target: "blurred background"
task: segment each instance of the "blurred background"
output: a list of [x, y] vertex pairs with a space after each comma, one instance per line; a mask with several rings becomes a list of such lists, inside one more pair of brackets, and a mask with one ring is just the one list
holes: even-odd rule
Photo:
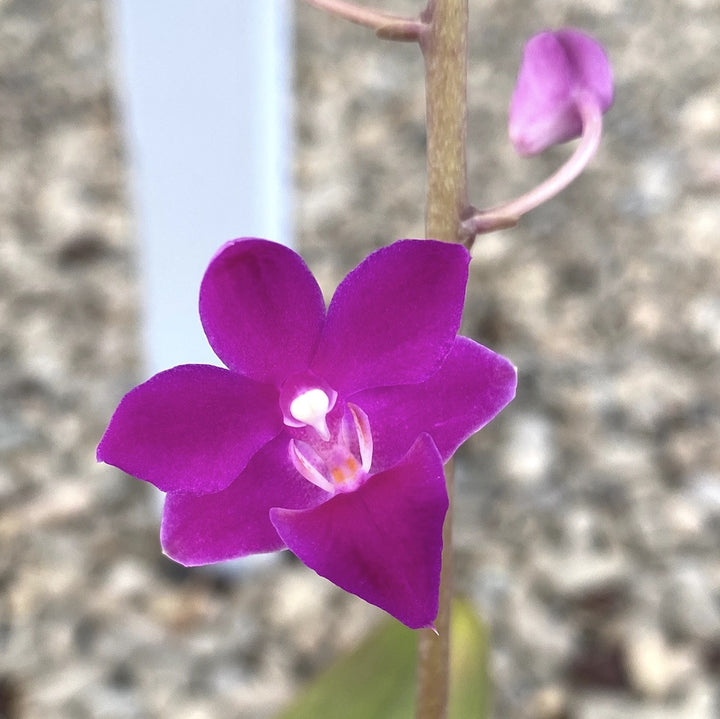
[[[470, 0], [469, 169], [472, 204], [489, 206], [529, 188], [556, 168], [571, 150], [562, 146], [529, 161], [516, 158], [505, 134], [506, 112], [524, 41], [542, 28], [574, 25], [597, 36], [607, 47], [616, 75], [616, 98], [599, 155], [576, 184], [511, 230], [477, 239], [472, 266], [464, 333], [513, 359], [521, 377], [517, 400], [459, 453], [456, 539], [459, 589], [472, 600], [491, 630], [495, 718], [513, 719], [714, 719], [720, 715], [720, 61], [720, 7], [715, 0], [674, 0], [652, 6], [628, 0]], [[148, 375], [148, 208], [127, 98], [131, 93], [117, 4], [97, 0], [0, 0], [0, 716], [4, 719], [75, 719], [271, 717], [312, 676], [372, 627], [381, 613], [326, 583], [285, 554], [269, 565], [232, 572], [182, 569], [159, 553], [157, 506], [148, 487], [94, 461], [95, 447], [121, 395]], [[417, 47], [377, 41], [371, 33], [297, 4], [292, 9], [291, 196], [287, 231], [330, 295], [342, 276], [370, 251], [401, 237], [422, 236], [425, 170], [422, 66]], [[209, 241], [211, 247], [249, 231], [240, 213], [250, 190], [237, 181], [237, 223]], [[386, 0], [387, 10], [417, 13], [421, 0]], [[196, 214], [191, 188], [176, 208], [176, 220]], [[170, 258], [189, 241], [170, 236], [165, 251]], [[165, 80], [182, 88], [187, 75], [169, 68]], [[195, 300], [197, 288], [184, 282], [181, 291]], [[219, 92], [215, 112], [223, 113], [226, 98]], [[168, 183], [180, 172], [168, 165]]]

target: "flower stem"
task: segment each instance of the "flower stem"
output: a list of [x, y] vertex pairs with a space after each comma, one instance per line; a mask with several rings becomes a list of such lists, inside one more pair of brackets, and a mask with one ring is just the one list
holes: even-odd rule
[[536, 187], [519, 197], [486, 210], [475, 210], [471, 216], [462, 223], [466, 233], [471, 236], [510, 227], [516, 224], [520, 217], [555, 196], [572, 182], [584, 169], [597, 151], [602, 133], [602, 112], [594, 98], [581, 98], [578, 102], [578, 109], [581, 115], [583, 124], [581, 140], [572, 156], [552, 175]]
[[[420, 40], [426, 71], [427, 177], [426, 237], [451, 242], [466, 241], [461, 220], [468, 205], [466, 168], [467, 80], [467, 42], [468, 8], [467, 0], [430, 0], [421, 18], [428, 25]], [[448, 703], [450, 639], [450, 619], [452, 592], [452, 546], [453, 464], [451, 460], [446, 466], [446, 481], [450, 503], [443, 531], [443, 556], [439, 608], [435, 624], [436, 633], [428, 629], [419, 631], [418, 648], [418, 678], [416, 719], [446, 719]]]
[[405, 41], [419, 40], [425, 28], [425, 24], [417, 20], [405, 18], [392, 14], [360, 6], [344, 0], [303, 0], [309, 5], [354, 23], [373, 29], [381, 38]]
[[418, 657], [417, 674], [416, 719], [443, 719], [447, 717], [450, 671], [449, 663], [450, 653], [450, 626], [453, 589], [453, 565], [452, 532], [454, 481], [454, 466], [452, 458], [445, 467], [445, 474], [449, 505], [443, 529], [443, 542], [442, 565], [438, 614], [435, 621], [435, 632], [431, 629], [423, 629], [418, 631]]
[[429, 27], [421, 40], [426, 72], [427, 181], [426, 232], [429, 238], [453, 242], [462, 241], [461, 215], [467, 207], [466, 138], [467, 112], [467, 0], [430, 0], [422, 17]]

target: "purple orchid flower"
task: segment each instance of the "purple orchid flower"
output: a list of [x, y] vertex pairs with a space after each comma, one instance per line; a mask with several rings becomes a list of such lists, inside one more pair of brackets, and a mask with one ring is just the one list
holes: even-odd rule
[[287, 547], [318, 574], [380, 607], [412, 628], [431, 626], [437, 612], [443, 523], [448, 504], [442, 465], [468, 436], [489, 421], [514, 397], [516, 370], [505, 358], [458, 334], [470, 257], [464, 247], [427, 240], [404, 240], [374, 252], [343, 280], [326, 311], [321, 290], [302, 259], [287, 247], [260, 239], [236, 239], [223, 246], [208, 266], [200, 289], [200, 316], [210, 345], [228, 369], [206, 365], [184, 365], [159, 373], [124, 396], [99, 444], [97, 457], [167, 492], [160, 536], [165, 553], [183, 565], [200, 565]]
[[592, 105], [600, 115], [608, 110], [613, 100], [613, 86], [612, 73], [608, 58], [602, 46], [595, 39], [575, 29], [563, 29], [555, 32], [546, 31], [532, 37], [526, 44], [516, 85], [510, 105], [509, 124], [510, 139], [520, 155], [534, 155], [553, 145], [579, 137], [582, 133], [586, 108]]

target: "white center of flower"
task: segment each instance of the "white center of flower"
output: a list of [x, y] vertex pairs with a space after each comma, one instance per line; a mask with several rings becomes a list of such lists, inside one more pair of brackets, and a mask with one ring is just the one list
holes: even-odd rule
[[330, 433], [327, 426], [326, 416], [329, 410], [330, 402], [328, 395], [322, 390], [318, 388], [313, 388], [297, 396], [290, 404], [290, 414], [298, 421], [313, 427], [318, 433], [322, 439], [326, 441], [330, 439]]

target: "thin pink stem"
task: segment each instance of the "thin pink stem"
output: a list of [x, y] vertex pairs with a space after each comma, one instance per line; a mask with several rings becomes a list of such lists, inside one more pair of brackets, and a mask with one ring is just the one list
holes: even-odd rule
[[418, 41], [427, 26], [419, 20], [406, 18], [374, 9], [366, 8], [344, 0], [303, 0], [309, 5], [349, 21], [374, 30], [381, 38], [405, 41]]
[[571, 183], [583, 171], [597, 151], [602, 133], [602, 113], [596, 101], [586, 95], [577, 102], [583, 124], [581, 140], [573, 154], [559, 170], [533, 189], [519, 197], [487, 210], [476, 210], [462, 223], [463, 233], [470, 238], [477, 234], [490, 232], [515, 225], [521, 216], [534, 209], [555, 196]]

